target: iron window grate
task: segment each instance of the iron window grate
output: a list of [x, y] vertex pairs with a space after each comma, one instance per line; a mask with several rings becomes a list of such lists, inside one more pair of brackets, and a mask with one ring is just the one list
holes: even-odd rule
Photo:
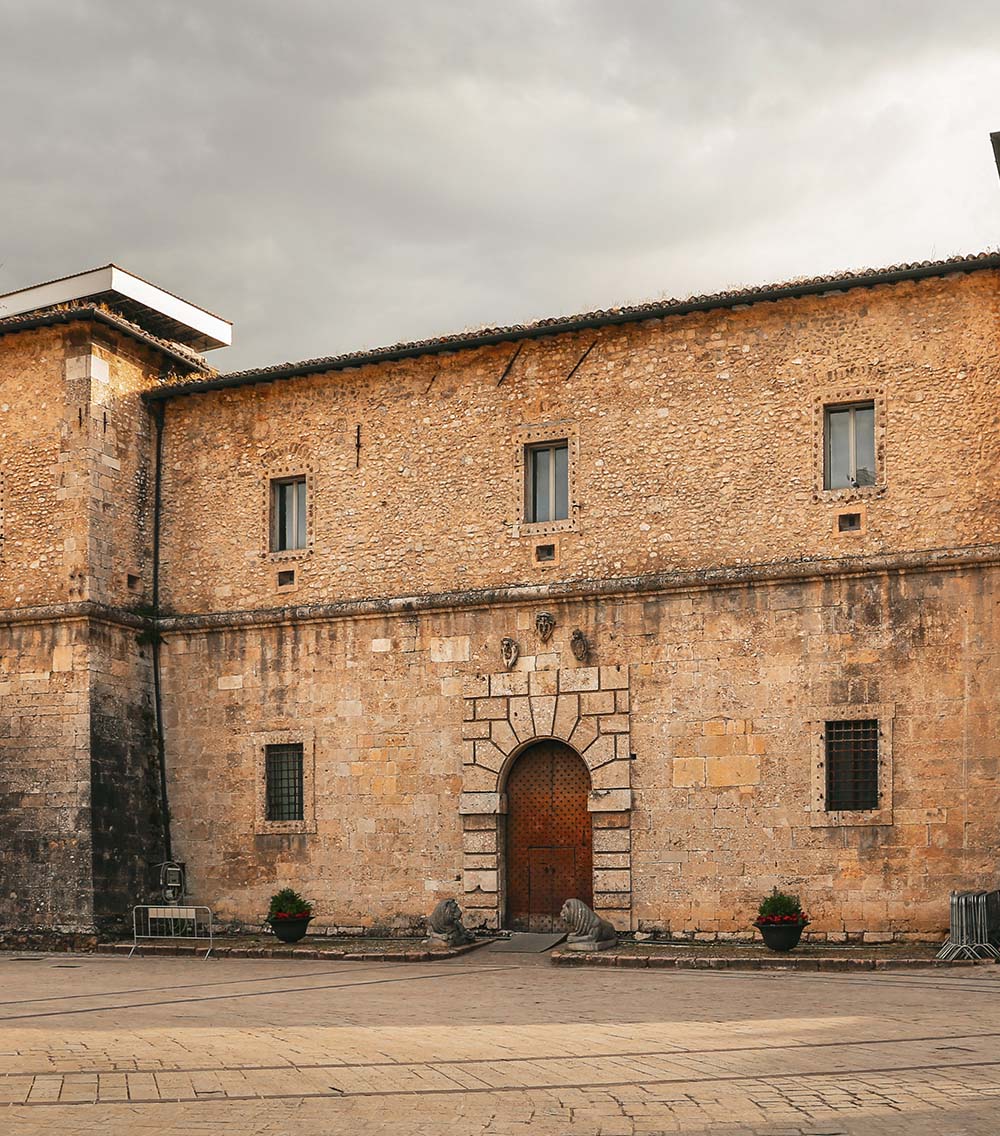
[[304, 819], [303, 806], [303, 744], [271, 744], [265, 747], [266, 817], [267, 821], [299, 821]]
[[826, 811], [846, 811], [871, 810], [879, 808], [878, 761], [878, 721], [871, 719], [828, 721], [825, 725], [826, 789]]

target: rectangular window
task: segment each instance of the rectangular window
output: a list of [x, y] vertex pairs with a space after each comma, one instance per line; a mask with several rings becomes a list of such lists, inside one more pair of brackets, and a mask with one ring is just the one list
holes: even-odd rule
[[266, 808], [265, 819], [269, 821], [300, 821], [304, 819], [303, 805], [304, 799], [303, 770], [303, 744], [265, 745], [265, 784]]
[[850, 488], [876, 485], [875, 454], [875, 405], [871, 401], [852, 405], [834, 406], [825, 408], [824, 432], [825, 436], [824, 488], [829, 489]]
[[306, 477], [279, 478], [271, 482], [271, 550], [276, 552], [302, 549], [306, 547]]
[[879, 808], [878, 764], [878, 721], [874, 719], [826, 721], [824, 734], [826, 777], [826, 811], [850, 811], [873, 810]]
[[566, 439], [558, 441], [525, 447], [525, 523], [546, 523], [565, 520], [569, 517], [568, 466], [569, 451]]
[[556, 561], [556, 550], [554, 544], [539, 544], [535, 546], [535, 560], [539, 563], [550, 563]]

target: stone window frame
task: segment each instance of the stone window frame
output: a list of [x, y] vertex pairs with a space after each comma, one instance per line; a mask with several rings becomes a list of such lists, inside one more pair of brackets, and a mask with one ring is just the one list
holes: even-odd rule
[[[531, 567], [543, 570], [559, 567], [561, 558], [561, 545], [558, 535], [548, 538], [542, 536], [532, 539], [529, 546], [529, 562]], [[549, 559], [538, 559], [538, 551], [540, 547], [546, 545], [552, 545], [554, 555]]]
[[[513, 458], [514, 466], [512, 482], [516, 496], [512, 504], [516, 520], [512, 530], [514, 536], [537, 537], [569, 531], [578, 531], [577, 472], [579, 461], [579, 441], [577, 425], [568, 419], [520, 427], [513, 433], [514, 451]], [[524, 520], [527, 486], [528, 451], [531, 447], [564, 440], [567, 444], [568, 472], [567, 477], [568, 515], [565, 520], [537, 523]]]
[[[886, 443], [887, 423], [887, 402], [885, 385], [862, 380], [857, 383], [826, 387], [814, 395], [812, 441], [813, 453], [814, 499], [831, 502], [853, 502], [884, 494], [887, 489], [887, 447]], [[828, 409], [872, 402], [874, 406], [875, 485], [825, 489], [826, 443], [826, 413]]]
[[[812, 765], [810, 815], [810, 827], [847, 827], [891, 825], [893, 821], [893, 725], [896, 707], [890, 703], [870, 703], [822, 707], [814, 710], [808, 728], [812, 743]], [[826, 766], [825, 727], [827, 721], [852, 721], [865, 719], [877, 720], [878, 726], [878, 780], [880, 807], [872, 810], [850, 810], [826, 811]]]
[[[311, 464], [300, 461], [285, 461], [269, 464], [264, 471], [261, 523], [261, 539], [262, 556], [270, 563], [283, 563], [303, 560], [312, 556], [314, 551], [315, 525], [316, 474]], [[306, 483], [306, 545], [302, 548], [276, 551], [271, 547], [274, 486], [278, 482], [304, 476]]]
[[[257, 733], [250, 736], [250, 744], [252, 748], [255, 790], [254, 833], [260, 835], [316, 833], [315, 796], [315, 737], [313, 731], [297, 727]], [[266, 747], [273, 745], [301, 745], [303, 750], [303, 820], [277, 821], [267, 819], [266, 804]]]
[[[863, 501], [855, 501], [835, 508], [832, 518], [832, 534], [835, 538], [848, 540], [864, 535], [867, 531], [867, 503]], [[840, 529], [840, 517], [857, 513], [860, 518], [860, 526], [856, 528]]]

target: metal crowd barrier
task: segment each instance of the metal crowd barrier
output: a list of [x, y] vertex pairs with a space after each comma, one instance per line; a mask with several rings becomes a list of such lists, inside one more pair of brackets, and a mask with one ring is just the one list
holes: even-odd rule
[[936, 957], [941, 960], [994, 958], [1000, 960], [1000, 891], [952, 892], [950, 903], [950, 935]]
[[134, 943], [128, 957], [132, 957], [143, 941], [158, 939], [193, 941], [207, 946], [205, 958], [209, 957], [213, 948], [213, 923], [211, 909], [203, 906], [159, 905], [137, 905], [133, 910]]

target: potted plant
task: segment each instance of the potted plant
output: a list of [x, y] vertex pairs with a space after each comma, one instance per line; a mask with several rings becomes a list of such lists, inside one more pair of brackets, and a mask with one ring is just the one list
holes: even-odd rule
[[297, 942], [305, 935], [308, 924], [312, 917], [311, 904], [292, 888], [283, 888], [271, 897], [269, 910], [265, 921], [269, 924], [274, 934], [283, 942], [290, 943]]
[[798, 896], [781, 892], [775, 887], [769, 895], [760, 903], [754, 924], [759, 930], [767, 947], [774, 951], [782, 952], [789, 951], [798, 945], [803, 930], [809, 921], [802, 909]]

